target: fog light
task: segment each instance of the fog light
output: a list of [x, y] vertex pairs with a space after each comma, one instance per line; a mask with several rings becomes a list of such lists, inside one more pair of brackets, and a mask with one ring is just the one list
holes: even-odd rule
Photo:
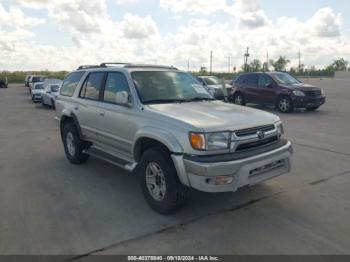
[[214, 178], [209, 178], [205, 181], [209, 184], [216, 185], [223, 185], [232, 183], [233, 179], [233, 177], [229, 176], [218, 176]]

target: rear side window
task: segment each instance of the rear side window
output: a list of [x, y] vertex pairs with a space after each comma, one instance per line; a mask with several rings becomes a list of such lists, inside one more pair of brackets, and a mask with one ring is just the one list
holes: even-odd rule
[[240, 76], [236, 79], [234, 83], [238, 84], [242, 84], [245, 78], [245, 75], [242, 75]]
[[90, 73], [85, 81], [83, 86], [80, 92], [80, 97], [83, 98], [94, 100], [99, 100], [99, 96], [105, 72], [94, 72], [94, 73]]
[[108, 73], [108, 75], [106, 81], [103, 101], [111, 103], [115, 103], [116, 99], [116, 96], [117, 92], [127, 91], [129, 94], [129, 88], [127, 80], [125, 76], [121, 73], [116, 73], [112, 72], [114, 73]]
[[73, 72], [66, 76], [63, 82], [62, 86], [60, 90], [60, 95], [65, 96], [72, 96], [81, 78], [85, 72], [86, 71], [80, 71], [76, 72]]
[[258, 82], [258, 75], [256, 74], [251, 74], [249, 75], [245, 78], [244, 83], [251, 86], [257, 86]]

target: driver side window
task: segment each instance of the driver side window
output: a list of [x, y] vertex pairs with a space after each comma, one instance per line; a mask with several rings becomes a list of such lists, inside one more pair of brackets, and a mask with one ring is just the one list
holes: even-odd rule
[[103, 98], [104, 103], [105, 102], [112, 103], [116, 103], [116, 96], [118, 92], [126, 91], [126, 92], [130, 93], [128, 83], [126, 78], [122, 73], [114, 72], [112, 73], [108, 73], [108, 75], [106, 81]]

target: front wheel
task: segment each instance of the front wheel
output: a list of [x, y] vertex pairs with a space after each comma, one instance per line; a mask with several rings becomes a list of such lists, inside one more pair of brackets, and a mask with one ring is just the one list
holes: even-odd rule
[[280, 112], [285, 113], [289, 113], [293, 111], [294, 109], [293, 103], [291, 99], [287, 96], [282, 96], [278, 98], [277, 103], [277, 107]]
[[79, 137], [79, 136], [78, 132], [74, 123], [69, 123], [64, 126], [62, 133], [62, 138], [64, 146], [66, 156], [69, 161], [74, 164], [80, 164], [84, 163], [88, 160], [89, 156], [88, 154], [84, 153], [83, 154], [84, 145], [84, 141], [82, 141]]
[[189, 189], [179, 181], [175, 167], [169, 153], [163, 147], [155, 147], [148, 150], [144, 153], [140, 162], [140, 169], [139, 167], [142, 190], [147, 201], [151, 208], [162, 214], [168, 214], [173, 212], [180, 207], [185, 204], [188, 198]]
[[245, 100], [243, 94], [239, 93], [235, 93], [237, 94], [234, 94], [233, 98], [233, 102], [238, 105], [242, 105], [241, 106], [245, 105]]

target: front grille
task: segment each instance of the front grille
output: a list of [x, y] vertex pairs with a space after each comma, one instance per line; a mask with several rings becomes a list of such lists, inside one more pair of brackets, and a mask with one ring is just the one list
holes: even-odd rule
[[266, 132], [271, 131], [275, 129], [275, 126], [273, 125], [265, 125], [267, 126], [253, 127], [255, 128], [244, 129], [236, 131], [235, 130], [235, 135], [238, 137], [248, 136], [250, 135], [254, 135], [259, 131], [261, 131]]
[[304, 92], [306, 96], [315, 97], [321, 96], [322, 92], [321, 94], [321, 90], [313, 90], [311, 91], [302, 91]]
[[236, 152], [239, 151], [247, 150], [252, 149], [270, 144], [271, 144], [278, 141], [278, 137], [277, 136], [273, 136], [268, 138], [256, 141], [243, 144], [239, 145], [236, 150]]

